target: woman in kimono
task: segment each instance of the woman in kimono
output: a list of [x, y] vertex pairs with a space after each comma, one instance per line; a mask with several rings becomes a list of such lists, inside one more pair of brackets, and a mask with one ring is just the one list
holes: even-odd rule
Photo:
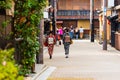
[[46, 41], [47, 39], [48, 45], [48, 51], [50, 58], [51, 60], [52, 58], [52, 57], [54, 46], [56, 42], [55, 36], [53, 34], [51, 30], [49, 34], [49, 36], [48, 34]]

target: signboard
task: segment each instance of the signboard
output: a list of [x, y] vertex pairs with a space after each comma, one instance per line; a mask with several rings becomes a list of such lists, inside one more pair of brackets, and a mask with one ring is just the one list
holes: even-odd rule
[[44, 18], [48, 18], [48, 12], [44, 12], [43, 14]]

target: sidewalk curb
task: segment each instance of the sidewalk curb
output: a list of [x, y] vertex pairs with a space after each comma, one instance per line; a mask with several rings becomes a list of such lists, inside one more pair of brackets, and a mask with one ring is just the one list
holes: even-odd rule
[[[44, 64], [36, 64], [37, 67], [35, 71], [37, 73], [33, 73], [28, 76], [30, 77], [25, 77], [24, 80], [37, 80], [38, 77], [44, 72], [46, 72], [44, 71], [48, 69], [48, 66]], [[44, 47], [43, 49], [43, 53], [47, 53], [47, 47]]]
[[56, 68], [57, 67], [49, 66], [47, 69], [42, 72], [43, 73], [39, 75], [35, 80], [47, 80], [48, 78], [51, 74]]
[[[38, 73], [33, 77], [29, 80], [37, 80], [38, 77], [49, 68], [47, 65], [43, 64], [41, 69], [39, 73]], [[43, 49], [43, 53], [47, 53], [47, 47], [44, 47]]]
[[30, 79], [31, 80], [36, 80], [39, 76], [40, 75], [46, 70], [48, 69], [48, 66], [44, 65], [43, 64], [43, 68], [41, 68], [41, 71], [35, 75], [35, 76]]
[[[33, 76], [30, 80], [36, 80], [39, 76], [40, 75], [46, 70], [48, 69], [48, 66], [44, 65], [46, 64], [43, 64], [41, 69], [40, 72], [35, 75], [34, 74], [34, 78]], [[47, 47], [44, 47], [43, 49], [43, 53], [47, 53]]]

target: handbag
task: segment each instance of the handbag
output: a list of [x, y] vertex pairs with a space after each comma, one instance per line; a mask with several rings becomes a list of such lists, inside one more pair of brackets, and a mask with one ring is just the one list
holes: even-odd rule
[[60, 40], [60, 35], [57, 36], [58, 40]]
[[73, 40], [70, 40], [70, 44], [73, 44]]
[[44, 46], [47, 47], [48, 45], [47, 39], [44, 43]]
[[61, 41], [59, 41], [59, 45], [61, 45]]

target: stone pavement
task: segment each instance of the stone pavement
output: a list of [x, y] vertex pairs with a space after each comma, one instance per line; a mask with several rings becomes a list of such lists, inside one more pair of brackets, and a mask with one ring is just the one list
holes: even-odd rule
[[60, 47], [55, 47], [54, 54], [53, 53], [53, 57], [50, 61], [48, 54], [45, 54], [44, 57], [44, 62], [47, 66], [56, 67], [56, 68], [49, 76], [46, 80], [120, 80], [120, 52], [108, 45], [108, 50], [106, 51], [102, 50], [103, 46], [102, 48], [103, 45], [101, 45], [96, 42], [92, 43], [88, 40], [74, 40], [74, 44], [71, 45], [70, 49], [70, 53], [69, 58], [66, 59], [64, 53], [63, 45], [59, 46]]
[[40, 71], [38, 70], [39, 68], [37, 65], [38, 69], [36, 69], [39, 73], [35, 78], [35, 76], [30, 80], [120, 80], [120, 52], [108, 45], [108, 50], [106, 51], [102, 50], [102, 45], [98, 44], [98, 42], [91, 43], [90, 40], [74, 40], [74, 42], [70, 47], [70, 53], [69, 58], [65, 58], [63, 45], [59, 46], [55, 46], [53, 57], [52, 59], [49, 59], [49, 56], [47, 52], [45, 53], [44, 54], [44, 66], [45, 66], [42, 70], [40, 74]]

